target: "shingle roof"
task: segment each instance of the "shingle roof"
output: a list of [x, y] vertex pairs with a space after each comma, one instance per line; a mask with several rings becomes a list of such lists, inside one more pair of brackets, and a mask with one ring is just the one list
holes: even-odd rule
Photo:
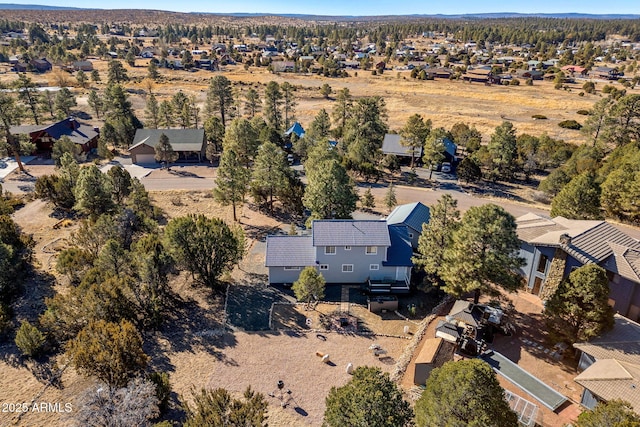
[[315, 249], [312, 245], [312, 236], [267, 236], [266, 245], [266, 252], [265, 267], [296, 267], [311, 266], [315, 265]]
[[575, 343], [573, 347], [590, 355], [599, 360], [606, 359], [615, 359], [619, 361], [636, 364], [640, 365], [640, 324], [632, 321], [618, 314], [614, 314], [614, 319], [615, 323], [613, 329], [600, 336], [595, 338], [588, 342]]
[[130, 151], [143, 144], [154, 148], [159, 142], [161, 135], [164, 134], [168, 137], [174, 151], [190, 151], [197, 152], [201, 151], [204, 144], [204, 129], [137, 129], [132, 145], [129, 148]]
[[479, 325], [484, 311], [472, 303], [462, 300], [457, 300], [448, 315], [454, 319], [475, 327]]
[[386, 219], [387, 223], [391, 225], [398, 224], [404, 224], [420, 233], [422, 230], [422, 223], [428, 223], [430, 218], [430, 211], [428, 207], [419, 202], [397, 206]]
[[[530, 213], [516, 219], [518, 237], [527, 243], [557, 247], [561, 247], [564, 251], [584, 264], [591, 263], [600, 263], [614, 254], [611, 244], [623, 246], [629, 249], [640, 251], [640, 243], [614, 226], [604, 221], [570, 220], [563, 217], [556, 217], [552, 219], [547, 217]], [[560, 239], [564, 236], [570, 239]]]
[[[394, 154], [392, 155], [411, 157], [411, 147], [401, 145], [401, 135], [397, 134], [386, 134], [384, 137], [381, 150], [385, 154]], [[420, 147], [415, 150], [414, 155], [416, 157], [422, 157], [422, 147]]]
[[385, 266], [412, 266], [413, 264], [411, 260], [413, 253], [411, 242], [408, 232], [407, 227], [403, 225], [396, 225], [394, 226], [388, 226], [389, 234], [391, 242], [391, 245], [387, 251], [387, 261], [382, 263]]
[[388, 227], [386, 221], [380, 220], [315, 220], [312, 225], [313, 233], [313, 246], [384, 246], [389, 247], [391, 243]]
[[77, 144], [84, 144], [98, 136], [98, 134], [93, 127], [79, 122], [75, 119], [70, 119], [68, 118], [52, 124], [42, 125], [36, 125], [16, 126], [11, 128], [11, 132], [15, 134], [28, 134], [40, 131], [44, 131], [56, 140], [60, 139], [61, 137], [66, 136], [73, 142]]
[[640, 365], [633, 364], [611, 359], [606, 359], [597, 361], [575, 378], [575, 381], [599, 397], [607, 401], [614, 399], [621, 399], [630, 403], [636, 412], [640, 412]]

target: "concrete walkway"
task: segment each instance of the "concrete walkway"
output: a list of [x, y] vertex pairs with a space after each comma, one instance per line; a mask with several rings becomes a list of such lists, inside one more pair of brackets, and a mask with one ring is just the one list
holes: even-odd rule
[[[0, 159], [0, 181], [2, 180], [12, 172], [18, 168], [18, 164], [13, 157], [7, 157]], [[23, 164], [27, 164], [35, 158], [35, 156], [22, 156], [21, 160]]]

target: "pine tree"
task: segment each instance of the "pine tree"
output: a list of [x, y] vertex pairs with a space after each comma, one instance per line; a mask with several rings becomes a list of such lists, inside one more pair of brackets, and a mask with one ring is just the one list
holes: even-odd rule
[[397, 204], [397, 202], [395, 190], [393, 183], [390, 183], [390, 184], [386, 193], [384, 201], [385, 205], [390, 212]]
[[145, 110], [147, 121], [147, 127], [153, 129], [158, 129], [160, 124], [160, 114], [159, 105], [154, 95], [150, 94], [147, 101]]
[[361, 204], [363, 208], [371, 209], [375, 207], [375, 200], [371, 192], [371, 188], [369, 186], [361, 198]]
[[95, 219], [103, 213], [111, 211], [113, 207], [113, 203], [111, 199], [111, 186], [107, 176], [100, 171], [96, 165], [92, 165], [80, 168], [76, 184], [73, 188], [73, 192], [76, 202], [73, 208]]
[[418, 114], [414, 114], [408, 118], [406, 123], [400, 132], [402, 138], [400, 141], [402, 145], [408, 147], [412, 153], [411, 160], [411, 168], [414, 169], [415, 157], [420, 155], [421, 148], [423, 147], [431, 129], [431, 120], [424, 121], [423, 117]]
[[308, 182], [303, 200], [305, 206], [311, 210], [313, 219], [342, 218], [350, 218], [352, 213], [356, 208], [356, 203], [358, 199], [354, 184], [343, 167], [338, 160], [332, 159], [327, 159], [318, 163], [318, 168], [309, 169], [308, 174]]
[[614, 321], [612, 308], [608, 305], [609, 293], [609, 282], [606, 271], [601, 267], [595, 264], [587, 264], [569, 273], [569, 277], [561, 283], [557, 290], [545, 304], [544, 318], [553, 338], [557, 340], [572, 343], [579, 341], [586, 341], [611, 328]]
[[325, 287], [326, 283], [324, 278], [321, 273], [317, 271], [315, 267], [309, 266], [304, 269], [300, 274], [298, 280], [293, 283], [292, 289], [297, 300], [306, 303], [308, 308], [312, 303], [323, 299], [325, 294]]
[[499, 125], [495, 130], [487, 147], [492, 158], [493, 172], [495, 175], [508, 180], [512, 179], [516, 169], [517, 151], [517, 141], [514, 128], [511, 122], [506, 121]]
[[288, 166], [285, 154], [281, 149], [271, 142], [267, 141], [260, 146], [254, 164], [252, 176], [251, 187], [255, 199], [259, 200], [265, 198], [269, 205], [269, 212], [273, 214], [273, 203], [274, 197], [284, 186], [288, 184], [287, 177]]
[[421, 234], [418, 241], [418, 255], [413, 258], [413, 263], [425, 270], [428, 274], [440, 276], [440, 271], [444, 262], [444, 251], [451, 246], [453, 242], [453, 235], [459, 225], [460, 213], [457, 207], [457, 202], [450, 194], [445, 194], [438, 200], [437, 204], [430, 207], [430, 217], [428, 222], [423, 224]]
[[225, 206], [232, 205], [233, 209], [233, 217], [234, 221], [238, 221], [236, 210], [237, 206], [244, 203], [249, 183], [249, 171], [244, 167], [235, 151], [235, 148], [232, 146], [227, 148], [223, 151], [216, 179], [216, 188], [213, 190], [215, 199]]
[[453, 242], [445, 249], [443, 257], [444, 261], [439, 272], [445, 283], [444, 290], [448, 293], [457, 297], [469, 292], [475, 292], [475, 302], [477, 302], [481, 293], [496, 294], [493, 283], [509, 291], [515, 290], [521, 284], [521, 278], [513, 271], [522, 265], [523, 261], [519, 256], [520, 242], [517, 236], [515, 218], [501, 207], [491, 204], [487, 204], [479, 207], [472, 207], [463, 215], [459, 228], [453, 233]]
[[255, 89], [251, 88], [245, 93], [245, 108], [244, 106], [245, 114], [250, 118], [248, 119], [253, 119], [260, 110], [260, 100], [258, 92]]
[[281, 108], [283, 101], [283, 95], [277, 82], [271, 80], [266, 87], [264, 95], [264, 103], [263, 114], [267, 123], [278, 131], [281, 131], [282, 124], [282, 113]]
[[600, 199], [600, 187], [596, 181], [595, 172], [587, 171], [572, 179], [552, 200], [551, 211], [551, 217], [562, 216], [571, 219], [602, 219]]
[[211, 79], [207, 93], [206, 108], [206, 113], [209, 115], [218, 114], [221, 120], [223, 127], [226, 127], [227, 119], [231, 116], [234, 100], [231, 83], [229, 79], [222, 75], [218, 75]]
[[155, 153], [155, 159], [160, 162], [166, 165], [168, 170], [170, 170], [170, 164], [174, 162], [178, 159], [179, 155], [178, 153], [174, 151], [168, 137], [164, 133], [160, 136], [158, 144], [154, 147]]

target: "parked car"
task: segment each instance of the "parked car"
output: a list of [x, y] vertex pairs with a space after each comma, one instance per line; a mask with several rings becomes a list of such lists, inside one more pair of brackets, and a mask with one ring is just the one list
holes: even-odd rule
[[451, 163], [447, 162], [443, 162], [441, 168], [441, 172], [444, 173], [450, 173], [451, 171]]

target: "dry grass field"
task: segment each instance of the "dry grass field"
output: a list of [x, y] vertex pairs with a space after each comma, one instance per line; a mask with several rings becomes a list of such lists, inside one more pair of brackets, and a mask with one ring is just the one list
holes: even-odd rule
[[[241, 100], [247, 88], [253, 87], [261, 93], [266, 83], [272, 80], [280, 83], [287, 81], [296, 87], [296, 118], [305, 126], [309, 124], [320, 109], [332, 110], [334, 101], [323, 97], [318, 90], [326, 82], [336, 91], [346, 87], [355, 98], [370, 96], [382, 96], [385, 100], [388, 112], [388, 123], [391, 130], [399, 130], [409, 116], [416, 113], [432, 120], [434, 126], [449, 128], [457, 122], [463, 122], [476, 126], [481, 132], [486, 143], [495, 128], [506, 119], [513, 122], [518, 132], [539, 135], [546, 133], [553, 137], [577, 144], [583, 141], [580, 132], [557, 127], [560, 121], [571, 119], [583, 122], [585, 116], [577, 115], [577, 110], [589, 110], [602, 94], [579, 96], [582, 82], [570, 84], [566, 90], [556, 90], [550, 82], [536, 80], [533, 86], [505, 86], [444, 80], [422, 81], [410, 78], [410, 71], [387, 70], [383, 75], [372, 76], [367, 70], [350, 71], [350, 77], [330, 79], [316, 75], [287, 73], [273, 74], [262, 68], [251, 67], [248, 71], [240, 65], [223, 66], [221, 73], [233, 81], [236, 94]], [[218, 73], [204, 70], [194, 72], [160, 69], [161, 79], [151, 84], [151, 90], [159, 101], [168, 99], [180, 90], [190, 96], [194, 95], [203, 112], [209, 80]], [[136, 67], [125, 66], [132, 81], [125, 84], [130, 91], [130, 99], [139, 118], [144, 119], [144, 110], [149, 86], [145, 80], [148, 59], [136, 59]], [[31, 75], [32, 79], [41, 84], [56, 85], [65, 80], [70, 85], [76, 84], [74, 76], [57, 71], [43, 75]], [[92, 85], [98, 89], [104, 87], [107, 73], [107, 61], [95, 60], [93, 65], [101, 74], [102, 82]], [[90, 112], [86, 99], [89, 89], [74, 88], [79, 108]], [[16, 73], [0, 74], [0, 81], [9, 82], [16, 79]], [[545, 115], [549, 120], [533, 120], [532, 115]], [[99, 125], [100, 121], [94, 119], [92, 123]], [[599, 89], [606, 83], [597, 83]]]

